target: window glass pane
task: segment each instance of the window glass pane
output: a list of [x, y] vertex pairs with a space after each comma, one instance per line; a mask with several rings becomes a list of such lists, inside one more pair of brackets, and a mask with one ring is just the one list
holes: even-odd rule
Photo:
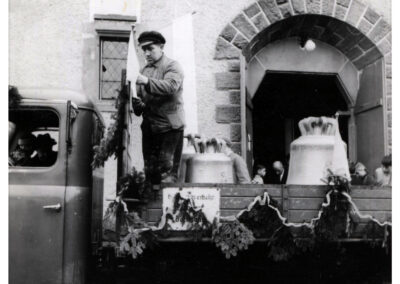
[[128, 38], [101, 38], [101, 42], [100, 83], [100, 99], [115, 99], [118, 95], [118, 91], [121, 85], [121, 79], [122, 69], [126, 69], [128, 50]]
[[102, 78], [103, 82], [110, 82], [108, 81], [116, 82], [120, 82], [121, 80], [121, 75], [122, 69], [126, 69], [126, 60], [114, 59], [103, 59], [102, 68]]
[[113, 99], [117, 98], [118, 94], [118, 89], [119, 91], [121, 82], [102, 82], [101, 90], [102, 94], [102, 99]]
[[128, 51], [128, 45], [127, 41], [119, 41], [103, 40], [103, 58], [116, 59], [127, 59]]
[[9, 131], [9, 166], [14, 167], [49, 167], [56, 163], [59, 147], [59, 119], [56, 113], [50, 110], [37, 109], [21, 110], [10, 111], [9, 118], [9, 125], [13, 125], [13, 132]]

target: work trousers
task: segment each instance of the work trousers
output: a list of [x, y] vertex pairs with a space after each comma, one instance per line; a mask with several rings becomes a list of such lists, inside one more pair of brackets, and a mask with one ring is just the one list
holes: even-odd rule
[[153, 133], [149, 124], [144, 123], [142, 126], [142, 147], [144, 162], [144, 166], [146, 177], [146, 181], [152, 184], [159, 184], [162, 182], [174, 182], [177, 180], [183, 145], [183, 129], [177, 130], [173, 129], [162, 133]]

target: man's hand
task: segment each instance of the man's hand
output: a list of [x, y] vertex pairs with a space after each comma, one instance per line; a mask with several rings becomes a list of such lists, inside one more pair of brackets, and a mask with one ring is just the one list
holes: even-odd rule
[[132, 104], [133, 110], [136, 116], [140, 116], [143, 112], [145, 107], [145, 105], [140, 98], [132, 97]]
[[136, 81], [136, 84], [143, 85], [147, 85], [149, 81], [149, 80], [146, 76], [139, 74]]

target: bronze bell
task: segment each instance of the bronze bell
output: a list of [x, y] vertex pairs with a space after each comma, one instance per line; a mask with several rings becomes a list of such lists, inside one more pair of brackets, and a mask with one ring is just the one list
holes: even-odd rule
[[[311, 117], [303, 119], [299, 123], [299, 127], [302, 135], [291, 143], [290, 152], [290, 162], [288, 174], [287, 184], [310, 185], [316, 185], [325, 184], [323, 180], [327, 173], [327, 169], [332, 169], [332, 166], [336, 167], [334, 159], [335, 147], [335, 143], [338, 143], [336, 134], [338, 134], [338, 129], [337, 120], [333, 118], [321, 117]], [[345, 143], [340, 139], [341, 147], [345, 147]], [[343, 165], [344, 169], [347, 165]]]
[[186, 166], [186, 177], [185, 181], [191, 183], [234, 183], [233, 166], [232, 160], [228, 156], [221, 152], [221, 141], [214, 138], [209, 140], [205, 139], [198, 140], [198, 152], [187, 159]]
[[188, 160], [187, 167], [186, 182], [195, 183], [234, 183], [233, 171], [233, 167], [231, 159], [223, 153], [204, 153], [202, 154], [196, 154]]

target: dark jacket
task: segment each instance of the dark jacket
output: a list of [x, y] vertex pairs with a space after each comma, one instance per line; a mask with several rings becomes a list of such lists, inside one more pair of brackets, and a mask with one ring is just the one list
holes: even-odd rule
[[272, 174], [271, 181], [269, 181], [273, 184], [286, 184], [287, 179], [288, 175], [288, 171], [285, 167], [284, 170], [284, 172], [282, 178], [274, 172]]
[[363, 177], [362, 177], [358, 175], [354, 174], [355, 175], [351, 175], [351, 184], [354, 185], [374, 185], [375, 183], [375, 181], [373, 177], [368, 174]]
[[140, 85], [137, 86], [138, 92], [138, 96], [142, 99], [145, 106], [143, 112], [143, 123], [149, 123], [153, 132], [156, 133], [162, 133], [174, 129], [183, 129], [185, 125], [185, 119], [184, 115], [182, 91], [183, 91], [183, 79], [184, 77], [182, 69], [178, 62], [163, 55], [161, 59], [155, 63], [146, 65], [141, 71], [140, 73], [149, 78], [149, 82], [146, 86]]

